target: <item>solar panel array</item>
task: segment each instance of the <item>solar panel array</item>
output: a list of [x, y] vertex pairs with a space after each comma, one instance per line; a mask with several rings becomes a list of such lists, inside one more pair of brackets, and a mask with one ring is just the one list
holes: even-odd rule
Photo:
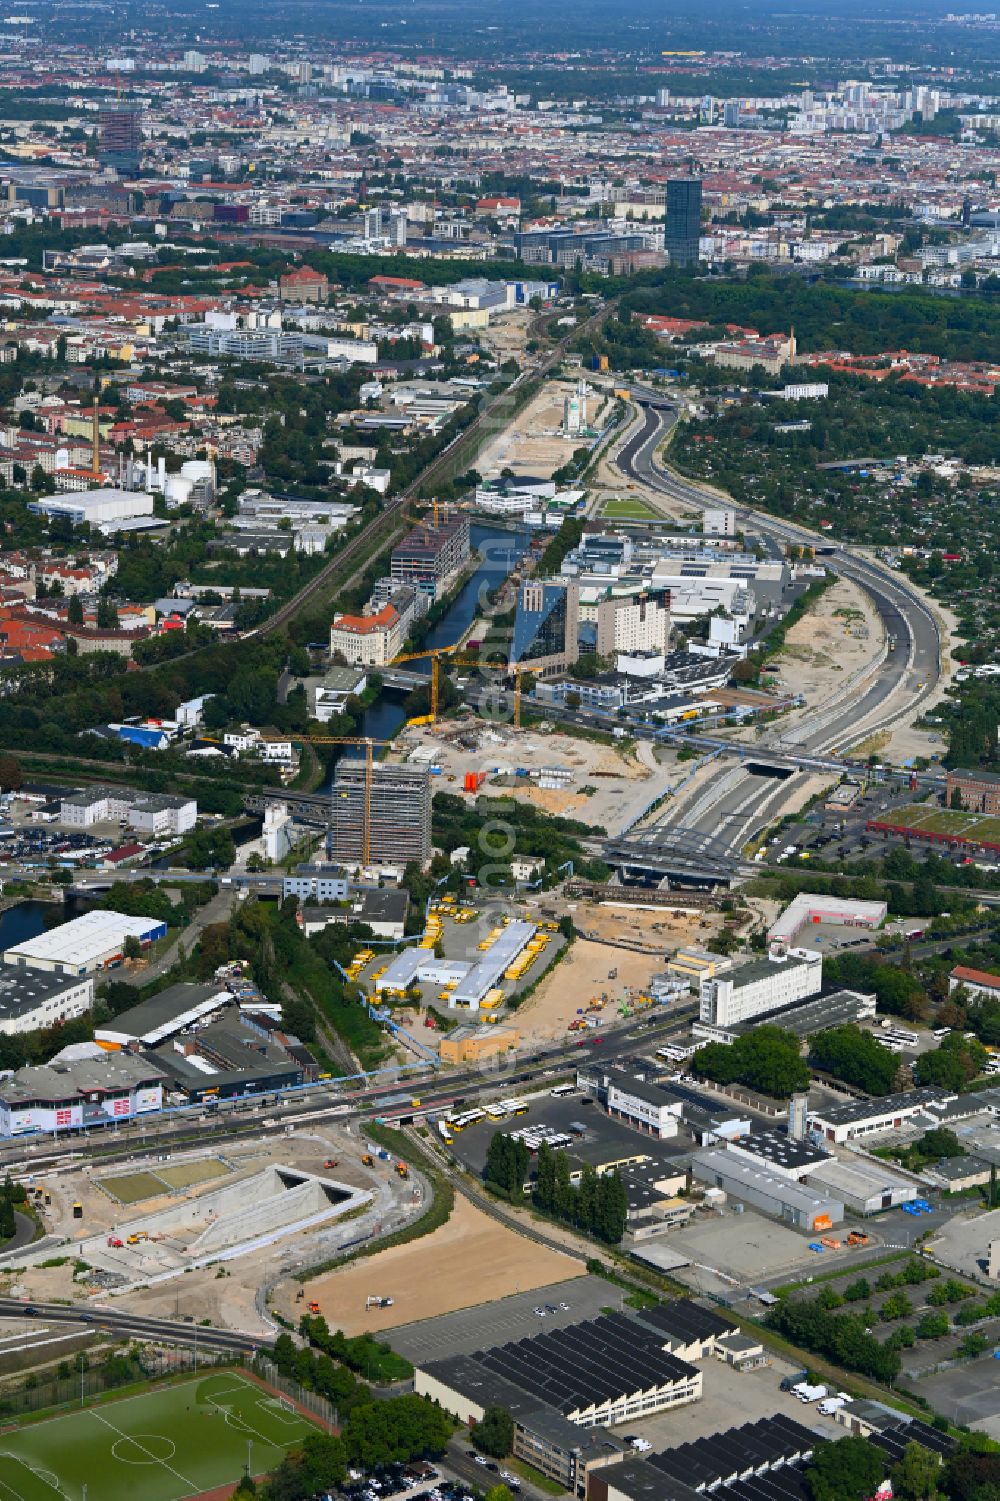
[[[791, 1465], [806, 1458], [812, 1452], [818, 1437], [794, 1418], [779, 1414], [692, 1441], [662, 1452], [645, 1456], [647, 1462], [675, 1480], [697, 1490], [712, 1488], [721, 1485], [728, 1487], [758, 1472], [772, 1473], [769, 1467]], [[789, 1501], [798, 1501], [793, 1481], [788, 1481], [793, 1487]]]
[[484, 1367], [568, 1416], [573, 1412], [696, 1378], [699, 1374], [696, 1368], [662, 1350], [662, 1337], [619, 1314], [612, 1314], [475, 1353], [473, 1358]]
[[917, 1442], [943, 1459], [950, 1455], [955, 1445], [953, 1438], [918, 1419], [872, 1433], [869, 1437], [869, 1441], [884, 1451], [890, 1464], [894, 1464], [900, 1460], [909, 1442]]

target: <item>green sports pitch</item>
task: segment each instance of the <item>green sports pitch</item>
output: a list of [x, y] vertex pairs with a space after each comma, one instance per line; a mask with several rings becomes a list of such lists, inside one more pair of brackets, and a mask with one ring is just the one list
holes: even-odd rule
[[0, 1435], [0, 1501], [84, 1501], [136, 1501], [178, 1501], [238, 1481], [249, 1463], [258, 1475], [274, 1467], [286, 1452], [318, 1429], [284, 1398], [273, 1396], [237, 1371], [225, 1371], [28, 1425]]

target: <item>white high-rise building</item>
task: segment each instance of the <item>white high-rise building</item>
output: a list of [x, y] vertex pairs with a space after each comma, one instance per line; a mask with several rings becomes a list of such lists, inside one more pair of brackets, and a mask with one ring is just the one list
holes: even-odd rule
[[702, 979], [700, 987], [700, 1020], [704, 1023], [725, 1026], [748, 1020], [779, 1009], [819, 992], [822, 986], [822, 955], [777, 960], [765, 959], [748, 961], [717, 977]]

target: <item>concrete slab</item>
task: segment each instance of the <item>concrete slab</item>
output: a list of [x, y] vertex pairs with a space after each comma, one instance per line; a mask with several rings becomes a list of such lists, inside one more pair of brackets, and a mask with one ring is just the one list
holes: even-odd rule
[[[421, 1321], [390, 1331], [384, 1335], [396, 1350], [417, 1365], [449, 1356], [463, 1354], [546, 1332], [598, 1316], [603, 1308], [620, 1306], [622, 1292], [602, 1278], [588, 1276], [551, 1285], [540, 1291], [525, 1293], [434, 1319]], [[557, 1309], [540, 1318], [533, 1311], [535, 1307]]]
[[995, 1440], [1000, 1440], [1000, 1362], [988, 1356], [961, 1366], [953, 1366], [944, 1371], [920, 1381], [918, 1390], [931, 1404], [934, 1409], [958, 1424], [964, 1424], [985, 1432]]

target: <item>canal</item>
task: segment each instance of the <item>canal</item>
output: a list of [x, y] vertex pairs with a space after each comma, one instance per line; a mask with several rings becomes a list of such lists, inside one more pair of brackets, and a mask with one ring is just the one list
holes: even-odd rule
[[0, 952], [27, 940], [34, 938], [47, 929], [59, 925], [67, 919], [64, 903], [25, 900], [0, 913]]
[[[445, 614], [429, 631], [423, 643], [428, 650], [455, 645], [474, 621], [486, 592], [494, 590], [513, 570], [530, 546], [531, 534], [525, 530], [512, 531], [485, 524], [474, 524], [471, 528], [472, 549], [481, 555], [476, 569], [461, 588]], [[365, 712], [359, 734], [377, 740], [390, 740], [405, 723], [404, 693], [387, 691]], [[430, 659], [406, 664], [407, 670], [430, 673]]]

